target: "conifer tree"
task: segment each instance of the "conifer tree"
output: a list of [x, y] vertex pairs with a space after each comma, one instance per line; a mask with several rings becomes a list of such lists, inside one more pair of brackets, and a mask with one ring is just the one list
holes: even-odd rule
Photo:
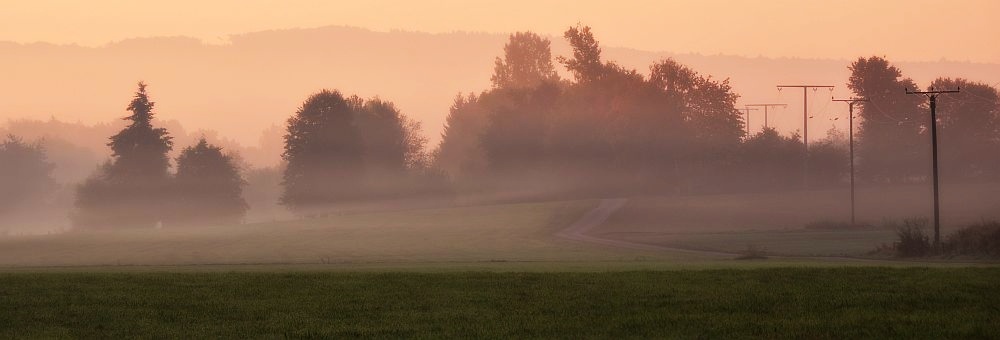
[[131, 122], [125, 128], [110, 138], [108, 145], [112, 151], [111, 159], [99, 168], [96, 173], [78, 187], [76, 201], [77, 210], [73, 216], [74, 224], [79, 227], [102, 228], [125, 226], [130, 227], [152, 227], [162, 220], [169, 177], [169, 162], [168, 153], [172, 148], [172, 139], [165, 129], [152, 127], [155, 103], [149, 100], [145, 83], [139, 82], [137, 91], [127, 108], [132, 114], [122, 119]]

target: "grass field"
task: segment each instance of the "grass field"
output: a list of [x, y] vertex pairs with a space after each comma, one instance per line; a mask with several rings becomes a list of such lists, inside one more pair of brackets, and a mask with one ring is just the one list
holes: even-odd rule
[[652, 259], [688, 259], [678, 254], [656, 254], [587, 245], [554, 237], [556, 231], [569, 225], [595, 205], [596, 201], [567, 201], [563, 202], [531, 203], [351, 214], [301, 220], [232, 226], [207, 226], [202, 228], [71, 232], [66, 234], [0, 238], [0, 267], [49, 266], [104, 266], [235, 264], [320, 264], [339, 265], [393, 263], [421, 265], [431, 263], [530, 262], [590, 262], [631, 260], [639, 256]]
[[[90, 231], [51, 235], [0, 237], [0, 268], [88, 266], [148, 266], [266, 264], [315, 264], [359, 268], [390, 264], [389, 268], [453, 266], [475, 270], [487, 263], [492, 267], [517, 270], [518, 266], [492, 265], [499, 263], [521, 263], [520, 269], [572, 267], [586, 269], [623, 267], [627, 270], [673, 268], [675, 263], [694, 263], [698, 267], [705, 261], [728, 261], [735, 256], [711, 256], [668, 251], [630, 250], [562, 239], [554, 235], [597, 205], [595, 200], [583, 200], [356, 213], [289, 221], [179, 229]], [[894, 230], [881, 228], [838, 230], [803, 229], [808, 222], [846, 220], [846, 190], [825, 191], [633, 198], [602, 225], [588, 232], [592, 236], [677, 248], [739, 253], [751, 246], [775, 255], [798, 256], [861, 256], [881, 244], [895, 241]], [[877, 224], [883, 218], [901, 218], [926, 215], [929, 205], [923, 185], [889, 188], [865, 188], [859, 191], [859, 219]], [[943, 201], [945, 234], [960, 222], [1000, 217], [1000, 202], [989, 198], [1000, 197], [1000, 185], [981, 185], [965, 187], [949, 186]]]
[[47, 338], [51, 337], [96, 338], [273, 338], [277, 337], [488, 338], [502, 337], [615, 338], [629, 337], [720, 338], [1000, 338], [1000, 296], [997, 292], [1000, 268], [920, 269], [867, 268], [777, 268], [773, 269], [560, 273], [47, 273], [0, 273], [0, 338]]
[[[883, 220], [930, 217], [932, 204], [929, 187], [925, 185], [861, 188], [858, 192], [857, 212], [859, 221], [872, 226], [860, 229], [828, 230], [805, 229], [808, 224], [818, 222], [848, 222], [850, 217], [849, 192], [842, 189], [835, 190], [745, 194], [632, 198], [625, 207], [591, 234], [607, 238], [672, 247], [738, 253], [752, 246], [773, 254], [797, 256], [861, 256], [882, 244], [894, 242], [896, 238], [895, 230], [881, 227]], [[942, 235], [946, 234], [965, 224], [986, 219], [1000, 219], [1000, 185], [956, 185], [942, 187]]]

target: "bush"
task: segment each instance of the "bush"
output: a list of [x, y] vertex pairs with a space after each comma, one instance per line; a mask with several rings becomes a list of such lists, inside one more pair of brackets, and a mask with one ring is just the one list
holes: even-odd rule
[[945, 252], [950, 255], [984, 256], [997, 258], [1000, 257], [1000, 222], [996, 221], [983, 221], [983, 222], [965, 227], [949, 235], [942, 245]]
[[919, 257], [929, 255], [932, 249], [928, 235], [924, 231], [927, 225], [927, 219], [905, 219], [902, 224], [896, 228], [899, 239], [895, 245], [895, 255], [901, 257]]

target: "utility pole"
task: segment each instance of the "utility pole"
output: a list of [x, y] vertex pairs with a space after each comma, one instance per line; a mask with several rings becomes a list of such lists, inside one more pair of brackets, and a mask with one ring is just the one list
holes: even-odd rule
[[835, 99], [831, 98], [832, 101], [845, 102], [849, 104], [849, 136], [850, 170], [850, 188], [851, 210], [851, 224], [853, 227], [856, 223], [855, 215], [855, 164], [853, 132], [853, 120], [854, 116], [853, 109], [856, 104], [862, 102], [868, 102], [868, 99], [859, 98], [840, 99]]
[[768, 108], [771, 107], [787, 107], [787, 104], [748, 104], [744, 106], [751, 107], [763, 107], [764, 109], [764, 126], [765, 128], [769, 127], [768, 122]]
[[[746, 107], [741, 110], [745, 111], [746, 116], [745, 120], [746, 132], [746, 138], [750, 138], [750, 133], [749, 116], [749, 112], [753, 110], [760, 110], [755, 108]], [[749, 106], [751, 105], [747, 105], [745, 106]]]
[[931, 87], [928, 91], [910, 91], [905, 88], [906, 94], [915, 95], [924, 95], [929, 98], [930, 103], [931, 125], [932, 151], [932, 155], [934, 212], [934, 245], [935, 249], [940, 249], [940, 225], [939, 202], [939, 185], [937, 131], [936, 102], [938, 94], [959, 93], [961, 89], [951, 90], [935, 90]]
[[808, 160], [809, 156], [808, 139], [808, 89], [828, 88], [832, 91], [835, 86], [823, 85], [777, 85], [779, 91], [784, 88], [803, 88], [803, 140], [805, 153], [804, 154], [803, 181], [803, 186], [808, 189], [808, 178], [809, 164]]

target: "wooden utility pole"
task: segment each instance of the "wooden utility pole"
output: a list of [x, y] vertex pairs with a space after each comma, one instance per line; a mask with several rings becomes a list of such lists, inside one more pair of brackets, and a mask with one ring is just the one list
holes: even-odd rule
[[[750, 131], [749, 116], [749, 112], [753, 110], [759, 110], [759, 109], [747, 107], [745, 107], [741, 110], [745, 111], [746, 119], [745, 117], [746, 138], [750, 138]], [[748, 106], [750, 105], [745, 105]]]
[[853, 227], [856, 223], [855, 202], [855, 164], [853, 132], [853, 120], [854, 116], [853, 109], [856, 104], [862, 102], [868, 102], [868, 99], [859, 98], [837, 99], [832, 99], [832, 101], [845, 102], [849, 104], [849, 130], [850, 176], [850, 189], [851, 211], [851, 224]]
[[808, 138], [808, 89], [828, 88], [832, 91], [835, 86], [823, 85], [776, 85], [779, 90], [786, 88], [803, 88], [803, 137], [804, 151], [803, 184], [804, 188], [808, 188], [809, 157]]
[[764, 126], [765, 128], [769, 127], [768, 122], [768, 108], [771, 107], [787, 107], [787, 104], [748, 104], [744, 106], [751, 107], [763, 107], [764, 109]]
[[941, 94], [954, 93], [959, 93], [961, 89], [951, 90], [935, 90], [931, 87], [929, 91], [910, 91], [905, 88], [906, 94], [915, 95], [924, 95], [929, 98], [930, 103], [931, 125], [932, 151], [933, 186], [934, 212], [934, 245], [935, 249], [940, 249], [940, 225], [939, 202], [939, 186], [937, 129], [936, 102], [937, 96]]

